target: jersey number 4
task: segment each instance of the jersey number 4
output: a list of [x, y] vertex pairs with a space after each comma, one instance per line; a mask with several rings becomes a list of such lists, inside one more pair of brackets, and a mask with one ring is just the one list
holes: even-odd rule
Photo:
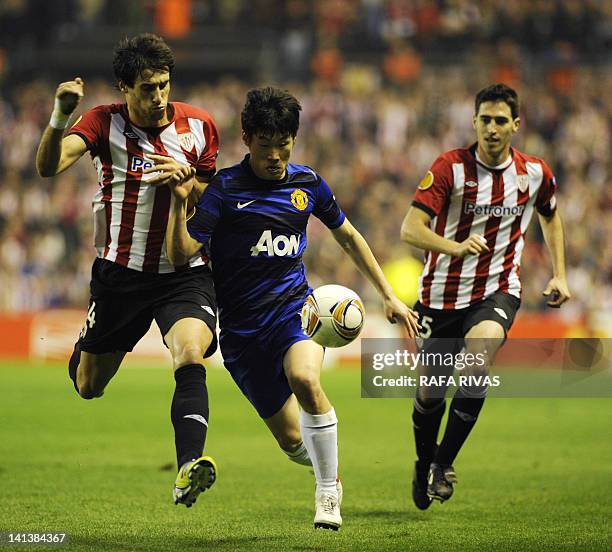
[[88, 327], [92, 329], [95, 324], [95, 308], [96, 304], [94, 300], [88, 310], [87, 315], [86, 322], [83, 327], [80, 333], [80, 337], [84, 337], [87, 332]]

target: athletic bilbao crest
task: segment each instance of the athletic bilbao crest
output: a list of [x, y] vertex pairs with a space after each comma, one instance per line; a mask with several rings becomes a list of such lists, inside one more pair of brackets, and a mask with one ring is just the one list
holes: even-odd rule
[[517, 182], [518, 188], [522, 193], [526, 192], [529, 187], [529, 179], [528, 175], [518, 175], [517, 178]]
[[190, 151], [194, 148], [195, 142], [195, 136], [190, 132], [178, 134], [179, 143], [182, 149], [186, 151]]

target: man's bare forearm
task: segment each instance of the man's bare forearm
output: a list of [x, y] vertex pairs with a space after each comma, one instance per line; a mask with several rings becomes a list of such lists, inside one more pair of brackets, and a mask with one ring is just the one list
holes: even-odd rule
[[193, 255], [201, 248], [201, 244], [192, 238], [189, 234], [186, 227], [187, 219], [187, 208], [188, 202], [173, 197], [171, 210], [169, 216], [166, 237], [168, 259], [176, 266], [180, 266], [186, 264]]
[[45, 177], [53, 176], [66, 169], [79, 159], [87, 149], [84, 139], [75, 137], [68, 138], [64, 142], [64, 131], [67, 127], [73, 113], [83, 97], [84, 91], [84, 82], [79, 76], [72, 81], [62, 82], [56, 89], [54, 105], [50, 120], [41, 138], [36, 157], [36, 169], [40, 176]]
[[409, 226], [404, 225], [401, 230], [401, 240], [413, 246], [422, 250], [452, 255], [459, 244], [455, 241], [447, 239], [437, 234], [424, 224], [416, 223]]
[[194, 177], [194, 185], [192, 191], [189, 196], [188, 201], [187, 208], [187, 212], [190, 213], [197, 203], [204, 192], [208, 185], [209, 182], [201, 181]]
[[393, 295], [393, 289], [385, 277], [381, 268], [374, 255], [366, 241], [358, 231], [353, 229], [350, 235], [344, 236], [335, 235], [336, 239], [340, 245], [360, 271], [372, 284], [375, 288], [383, 297], [388, 298]]
[[557, 210], [551, 217], [547, 218], [541, 215], [539, 218], [544, 239], [551, 257], [553, 272], [554, 277], [566, 279], [565, 266], [565, 243], [563, 226], [561, 217]]
[[47, 126], [42, 136], [36, 155], [36, 168], [39, 175], [43, 177], [47, 177], [54, 176], [57, 172], [60, 162], [62, 150], [62, 141], [64, 130], [52, 128], [51, 126]]

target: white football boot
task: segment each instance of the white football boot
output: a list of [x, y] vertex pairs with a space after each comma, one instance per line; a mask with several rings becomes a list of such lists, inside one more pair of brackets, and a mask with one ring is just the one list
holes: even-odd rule
[[340, 512], [340, 506], [338, 498], [338, 493], [321, 492], [316, 494], [315, 503], [315, 510], [314, 525], [315, 529], [319, 528], [330, 529], [336, 531], [342, 526], [342, 518]]

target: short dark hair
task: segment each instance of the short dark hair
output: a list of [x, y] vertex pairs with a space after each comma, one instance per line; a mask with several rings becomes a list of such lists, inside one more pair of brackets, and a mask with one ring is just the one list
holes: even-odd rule
[[261, 87], [263, 88], [252, 89], [247, 93], [246, 102], [241, 114], [241, 122], [243, 131], [249, 138], [255, 135], [272, 136], [277, 133], [283, 136], [290, 135], [295, 138], [299, 127], [299, 114], [301, 106], [296, 98], [287, 91], [272, 87]]
[[485, 87], [477, 93], [475, 100], [475, 113], [478, 113], [480, 105], [485, 102], [505, 102], [510, 108], [513, 120], [519, 116], [519, 108], [520, 108], [518, 96], [515, 90], [504, 84], [498, 83]]
[[118, 81], [132, 87], [138, 77], [146, 70], [157, 71], [167, 71], [171, 74], [175, 64], [173, 52], [162, 38], [150, 33], [144, 33], [131, 38], [124, 38], [119, 42], [114, 51], [113, 67], [115, 76]]

